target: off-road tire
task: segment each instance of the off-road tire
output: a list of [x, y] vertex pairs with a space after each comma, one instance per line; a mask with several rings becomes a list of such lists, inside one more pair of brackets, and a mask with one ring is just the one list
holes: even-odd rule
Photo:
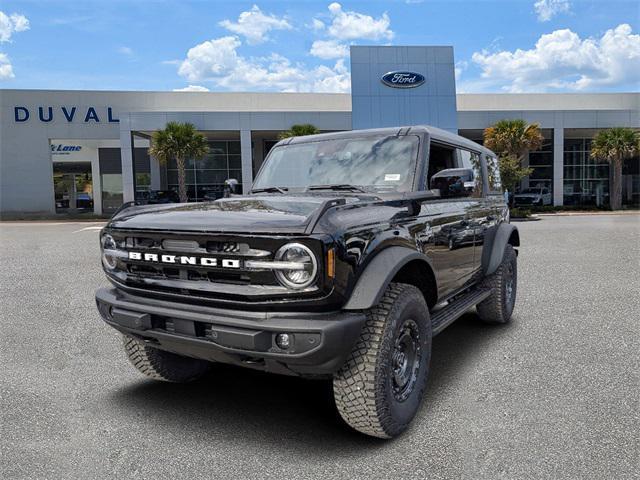
[[[495, 324], [507, 324], [511, 319], [513, 310], [515, 305], [517, 289], [517, 258], [516, 253], [512, 245], [507, 244], [503, 255], [503, 259], [497, 270], [483, 281], [483, 286], [492, 290], [492, 294], [476, 306], [477, 312], [481, 320], [486, 323]], [[507, 293], [510, 284], [511, 294]]]
[[211, 368], [211, 363], [206, 361], [183, 356], [154, 348], [135, 338], [123, 334], [124, 349], [130, 361], [136, 369], [147, 376], [156, 380], [179, 383], [183, 383], [195, 380], [205, 374]]
[[[343, 420], [355, 430], [368, 435], [381, 438], [393, 438], [406, 429], [418, 410], [426, 384], [431, 352], [431, 324], [428, 308], [422, 294], [418, 288], [407, 284], [391, 283], [377, 306], [367, 311], [367, 319], [360, 336], [344, 365], [334, 376], [333, 383], [334, 396], [337, 409]], [[394, 354], [398, 337], [408, 323], [419, 332], [415, 343], [420, 346], [420, 354], [413, 364], [418, 366], [412, 378], [412, 387], [406, 399], [400, 401], [396, 395], [394, 379]]]

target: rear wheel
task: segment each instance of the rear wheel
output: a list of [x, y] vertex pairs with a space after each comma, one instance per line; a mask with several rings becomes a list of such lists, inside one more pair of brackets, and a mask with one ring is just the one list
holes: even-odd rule
[[517, 258], [513, 245], [507, 244], [503, 256], [502, 262], [496, 271], [485, 279], [483, 285], [492, 290], [491, 295], [482, 302], [477, 305], [477, 311], [481, 320], [487, 323], [500, 324], [508, 323], [511, 319], [512, 314], [515, 304], [517, 288]]
[[123, 334], [124, 349], [130, 361], [136, 369], [147, 376], [156, 380], [180, 383], [192, 381], [204, 375], [211, 368], [211, 363], [206, 361], [183, 356], [154, 348], [148, 345], [143, 341]]
[[405, 284], [395, 283], [390, 285], [378, 305], [367, 312], [367, 319], [360, 336], [345, 364], [335, 375], [333, 382], [335, 400], [338, 411], [347, 424], [359, 432], [381, 438], [393, 438], [406, 429], [418, 410], [426, 384], [431, 351], [431, 325], [428, 309], [422, 293], [416, 287]]

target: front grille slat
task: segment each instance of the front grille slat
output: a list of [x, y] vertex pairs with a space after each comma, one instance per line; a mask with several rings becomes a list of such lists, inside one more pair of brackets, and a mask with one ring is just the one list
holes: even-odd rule
[[[186, 238], [173, 234], [145, 234], [124, 233], [115, 242], [124, 249], [119, 256], [127, 274], [127, 281], [137, 283], [147, 280], [162, 280], [163, 283], [154, 285], [165, 289], [175, 285], [176, 291], [183, 291], [192, 285], [191, 289], [199, 291], [203, 289], [202, 284], [260, 285], [273, 286], [279, 285], [272, 272], [257, 272], [244, 268], [244, 259], [272, 259], [273, 251], [262, 248], [256, 248], [248, 242], [236, 239]], [[186, 257], [199, 259], [195, 265], [190, 263], [179, 264], [162, 261], [162, 255], [178, 258]], [[134, 260], [129, 258], [129, 252], [137, 252], [143, 254], [155, 254], [159, 261]], [[217, 262], [216, 266], [197, 264], [200, 258], [214, 258]], [[240, 265], [237, 269], [227, 265], [223, 266], [223, 259], [228, 263]], [[153, 288], [152, 282], [148, 287]]]

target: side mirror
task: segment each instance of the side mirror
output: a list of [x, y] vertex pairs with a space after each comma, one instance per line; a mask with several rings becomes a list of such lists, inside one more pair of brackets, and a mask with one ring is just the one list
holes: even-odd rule
[[475, 186], [475, 178], [473, 170], [468, 168], [454, 168], [440, 171], [433, 175], [430, 180], [430, 188], [439, 190], [442, 197], [454, 197], [467, 196], [471, 195]]
[[224, 184], [223, 197], [226, 198], [230, 197], [231, 195], [236, 193], [238, 185], [238, 180], [232, 178], [230, 179], [225, 180]]

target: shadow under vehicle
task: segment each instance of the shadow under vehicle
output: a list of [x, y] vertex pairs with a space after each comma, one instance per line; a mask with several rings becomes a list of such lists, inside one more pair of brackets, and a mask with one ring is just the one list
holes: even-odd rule
[[365, 434], [387, 439], [399, 435], [409, 425], [421, 402], [429, 370], [432, 338], [475, 305], [480, 320], [491, 323], [509, 323], [516, 299], [518, 230], [510, 224], [494, 153], [469, 140], [432, 127], [416, 126], [321, 134], [282, 140], [270, 151], [248, 195], [233, 195], [237, 181], [228, 180], [228, 197], [211, 202], [174, 205], [129, 205], [114, 215], [101, 234], [103, 268], [113, 287], [100, 289], [96, 295], [97, 307], [105, 322], [123, 333], [125, 350], [136, 369], [157, 380], [184, 382], [203, 376], [215, 361], [281, 374], [331, 380], [337, 410], [348, 425]]

